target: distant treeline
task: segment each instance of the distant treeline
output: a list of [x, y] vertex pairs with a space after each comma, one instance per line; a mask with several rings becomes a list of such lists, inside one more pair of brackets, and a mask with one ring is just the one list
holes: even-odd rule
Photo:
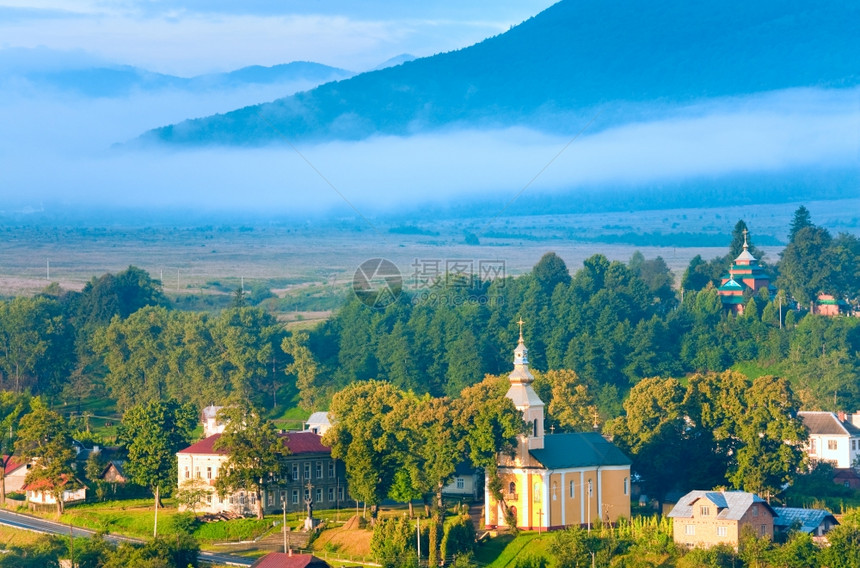
[[860, 242], [855, 236], [832, 235], [811, 223], [806, 208], [799, 209], [790, 228], [790, 242], [777, 265], [766, 267], [781, 288], [778, 296], [764, 290], [746, 296], [743, 317], [726, 313], [714, 286], [743, 247], [744, 222], [737, 223], [728, 255], [707, 261], [696, 256], [682, 278], [680, 293], [673, 288], [673, 277], [662, 258], [646, 259], [636, 252], [627, 264], [594, 254], [572, 275], [559, 256], [548, 252], [528, 274], [489, 281], [451, 276], [422, 289], [407, 288], [385, 308], [371, 308], [354, 295], [327, 321], [313, 330], [290, 333], [262, 308], [248, 306], [248, 297], [237, 291], [230, 307], [214, 314], [178, 311], [162, 293], [160, 283], [138, 268], [94, 278], [79, 294], [50, 286], [37, 296], [0, 302], [0, 388], [59, 397], [69, 404], [93, 396], [109, 396], [123, 406], [168, 397], [204, 406], [236, 392], [265, 407], [282, 406], [297, 388], [305, 410], [325, 408], [335, 393], [353, 382], [375, 378], [416, 393], [455, 396], [487, 375], [508, 373], [519, 330], [515, 323], [521, 317], [532, 364], [537, 370], [574, 370], [592, 394], [603, 420], [619, 415], [624, 394], [644, 377], [680, 377], [695, 372], [721, 371], [738, 364], [787, 377], [807, 408], [860, 408], [860, 318], [807, 315], [806, 309], [821, 291], [855, 302], [860, 298]]

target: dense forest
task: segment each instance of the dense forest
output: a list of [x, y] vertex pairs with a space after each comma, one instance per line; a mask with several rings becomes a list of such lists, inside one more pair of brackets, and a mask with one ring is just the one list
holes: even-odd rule
[[266, 408], [300, 406], [307, 411], [327, 408], [334, 394], [355, 381], [378, 379], [413, 393], [455, 397], [488, 374], [507, 374], [518, 332], [515, 322], [522, 317], [533, 369], [573, 371], [589, 394], [600, 424], [621, 414], [624, 397], [642, 378], [686, 376], [735, 368], [753, 378], [763, 374], [785, 377], [806, 409], [860, 409], [860, 318], [809, 315], [808, 305], [821, 291], [856, 302], [860, 294], [860, 240], [845, 234], [835, 236], [812, 223], [805, 208], [799, 209], [792, 224], [789, 243], [778, 262], [766, 267], [781, 291], [774, 296], [765, 289], [746, 298], [744, 315], [736, 316], [724, 311], [715, 287], [743, 245], [744, 221], [739, 222], [726, 256], [708, 261], [695, 257], [681, 279], [681, 290], [673, 288], [673, 276], [661, 258], [646, 259], [638, 252], [625, 264], [595, 253], [573, 274], [558, 255], [547, 253], [528, 274], [489, 281], [451, 279], [424, 289], [406, 291], [383, 309], [370, 309], [355, 295], [323, 325], [293, 333], [237, 292], [232, 307], [215, 314], [181, 311], [172, 307], [158, 282], [136, 267], [92, 279], [81, 292], [63, 291], [54, 284], [35, 297], [19, 297], [0, 303], [0, 385], [4, 390], [27, 391], [69, 404], [95, 397], [110, 397], [119, 408], [168, 397], [200, 406], [225, 400], [233, 392]]

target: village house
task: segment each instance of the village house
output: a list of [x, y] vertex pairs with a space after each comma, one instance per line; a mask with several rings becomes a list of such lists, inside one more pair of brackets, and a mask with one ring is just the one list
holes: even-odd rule
[[[27, 500], [31, 508], [42, 506], [57, 506], [57, 501], [52, 491], [54, 486], [48, 481], [43, 479], [24, 485], [23, 489], [26, 493]], [[83, 483], [76, 479], [65, 476], [64, 477], [61, 485], [65, 488], [62, 493], [62, 499], [64, 505], [82, 502], [86, 500], [86, 487]]]
[[612, 523], [630, 515], [630, 459], [614, 445], [595, 432], [546, 434], [544, 430], [544, 404], [532, 387], [533, 377], [529, 370], [527, 352], [522, 335], [522, 321], [520, 321], [520, 339], [514, 353], [514, 369], [509, 378], [511, 385], [506, 395], [523, 414], [524, 419], [531, 427], [529, 434], [519, 436], [515, 457], [499, 454], [498, 472], [503, 484], [503, 502], [498, 502], [485, 485], [485, 525], [489, 528], [507, 526], [505, 511], [506, 507], [516, 520], [517, 527], [529, 530], [554, 529], [572, 526], [589, 526], [598, 521]]
[[810, 433], [806, 446], [806, 452], [810, 459], [816, 461], [824, 461], [832, 463], [835, 468], [845, 469], [855, 467], [860, 463], [860, 429], [853, 421], [860, 423], [860, 414], [847, 415], [843, 412], [836, 413], [823, 411], [802, 411], [797, 413]]
[[725, 544], [737, 548], [743, 528], [748, 526], [756, 536], [773, 538], [776, 513], [768, 503], [755, 494], [739, 491], [691, 491], [682, 497], [668, 515], [673, 521], [673, 538], [675, 543], [691, 547], [708, 547], [719, 544]]
[[[335, 509], [343, 506], [348, 495], [343, 462], [332, 458], [330, 448], [322, 444], [321, 435], [308, 431], [282, 433], [282, 439], [290, 453], [286, 458], [286, 478], [276, 479], [262, 491], [263, 509], [265, 513], [281, 512], [285, 506], [287, 511], [305, 510], [308, 501], [312, 502], [314, 508]], [[214, 448], [222, 433], [216, 433], [178, 452], [178, 486], [201, 479], [207, 494], [203, 503], [195, 509], [208, 513], [218, 513], [229, 512], [248, 516], [256, 513], [256, 497], [253, 492], [239, 491], [231, 495], [219, 496], [215, 489], [215, 482], [228, 457], [225, 450]]]
[[[13, 455], [7, 462], [4, 469], [4, 481], [6, 494], [13, 493], [22, 492], [25, 484], [25, 478], [32, 464], [32, 461], [24, 461]], [[7, 460], [7, 455], [3, 457]]]
[[809, 534], [814, 537], [823, 537], [834, 527], [839, 524], [835, 517], [829, 511], [821, 509], [815, 509], [784, 507], [778, 507], [773, 510], [778, 514], [774, 521], [774, 531], [784, 532], [799, 531]]

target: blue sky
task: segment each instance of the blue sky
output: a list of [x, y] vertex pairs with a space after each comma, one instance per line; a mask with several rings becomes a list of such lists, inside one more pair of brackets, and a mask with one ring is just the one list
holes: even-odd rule
[[369, 69], [396, 55], [407, 53], [422, 56], [464, 47], [505, 30], [550, 6], [553, 0], [442, 0], [419, 2], [397, 2], [377, 0], [248, 0], [244, 1], [210, 0], [165, 1], [153, 0], [0, 0], [0, 50], [12, 48], [41, 48], [71, 52], [83, 59], [137, 65], [151, 70], [185, 76], [233, 69], [248, 65], [270, 65], [298, 60], [309, 60], [357, 71]]

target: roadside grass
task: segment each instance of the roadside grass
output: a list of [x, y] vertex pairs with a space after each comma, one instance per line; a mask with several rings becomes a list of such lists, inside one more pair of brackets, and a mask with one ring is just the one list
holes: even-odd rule
[[0, 548], [7, 549], [12, 546], [21, 546], [34, 544], [43, 536], [39, 533], [15, 528], [4, 525], [0, 525]]

